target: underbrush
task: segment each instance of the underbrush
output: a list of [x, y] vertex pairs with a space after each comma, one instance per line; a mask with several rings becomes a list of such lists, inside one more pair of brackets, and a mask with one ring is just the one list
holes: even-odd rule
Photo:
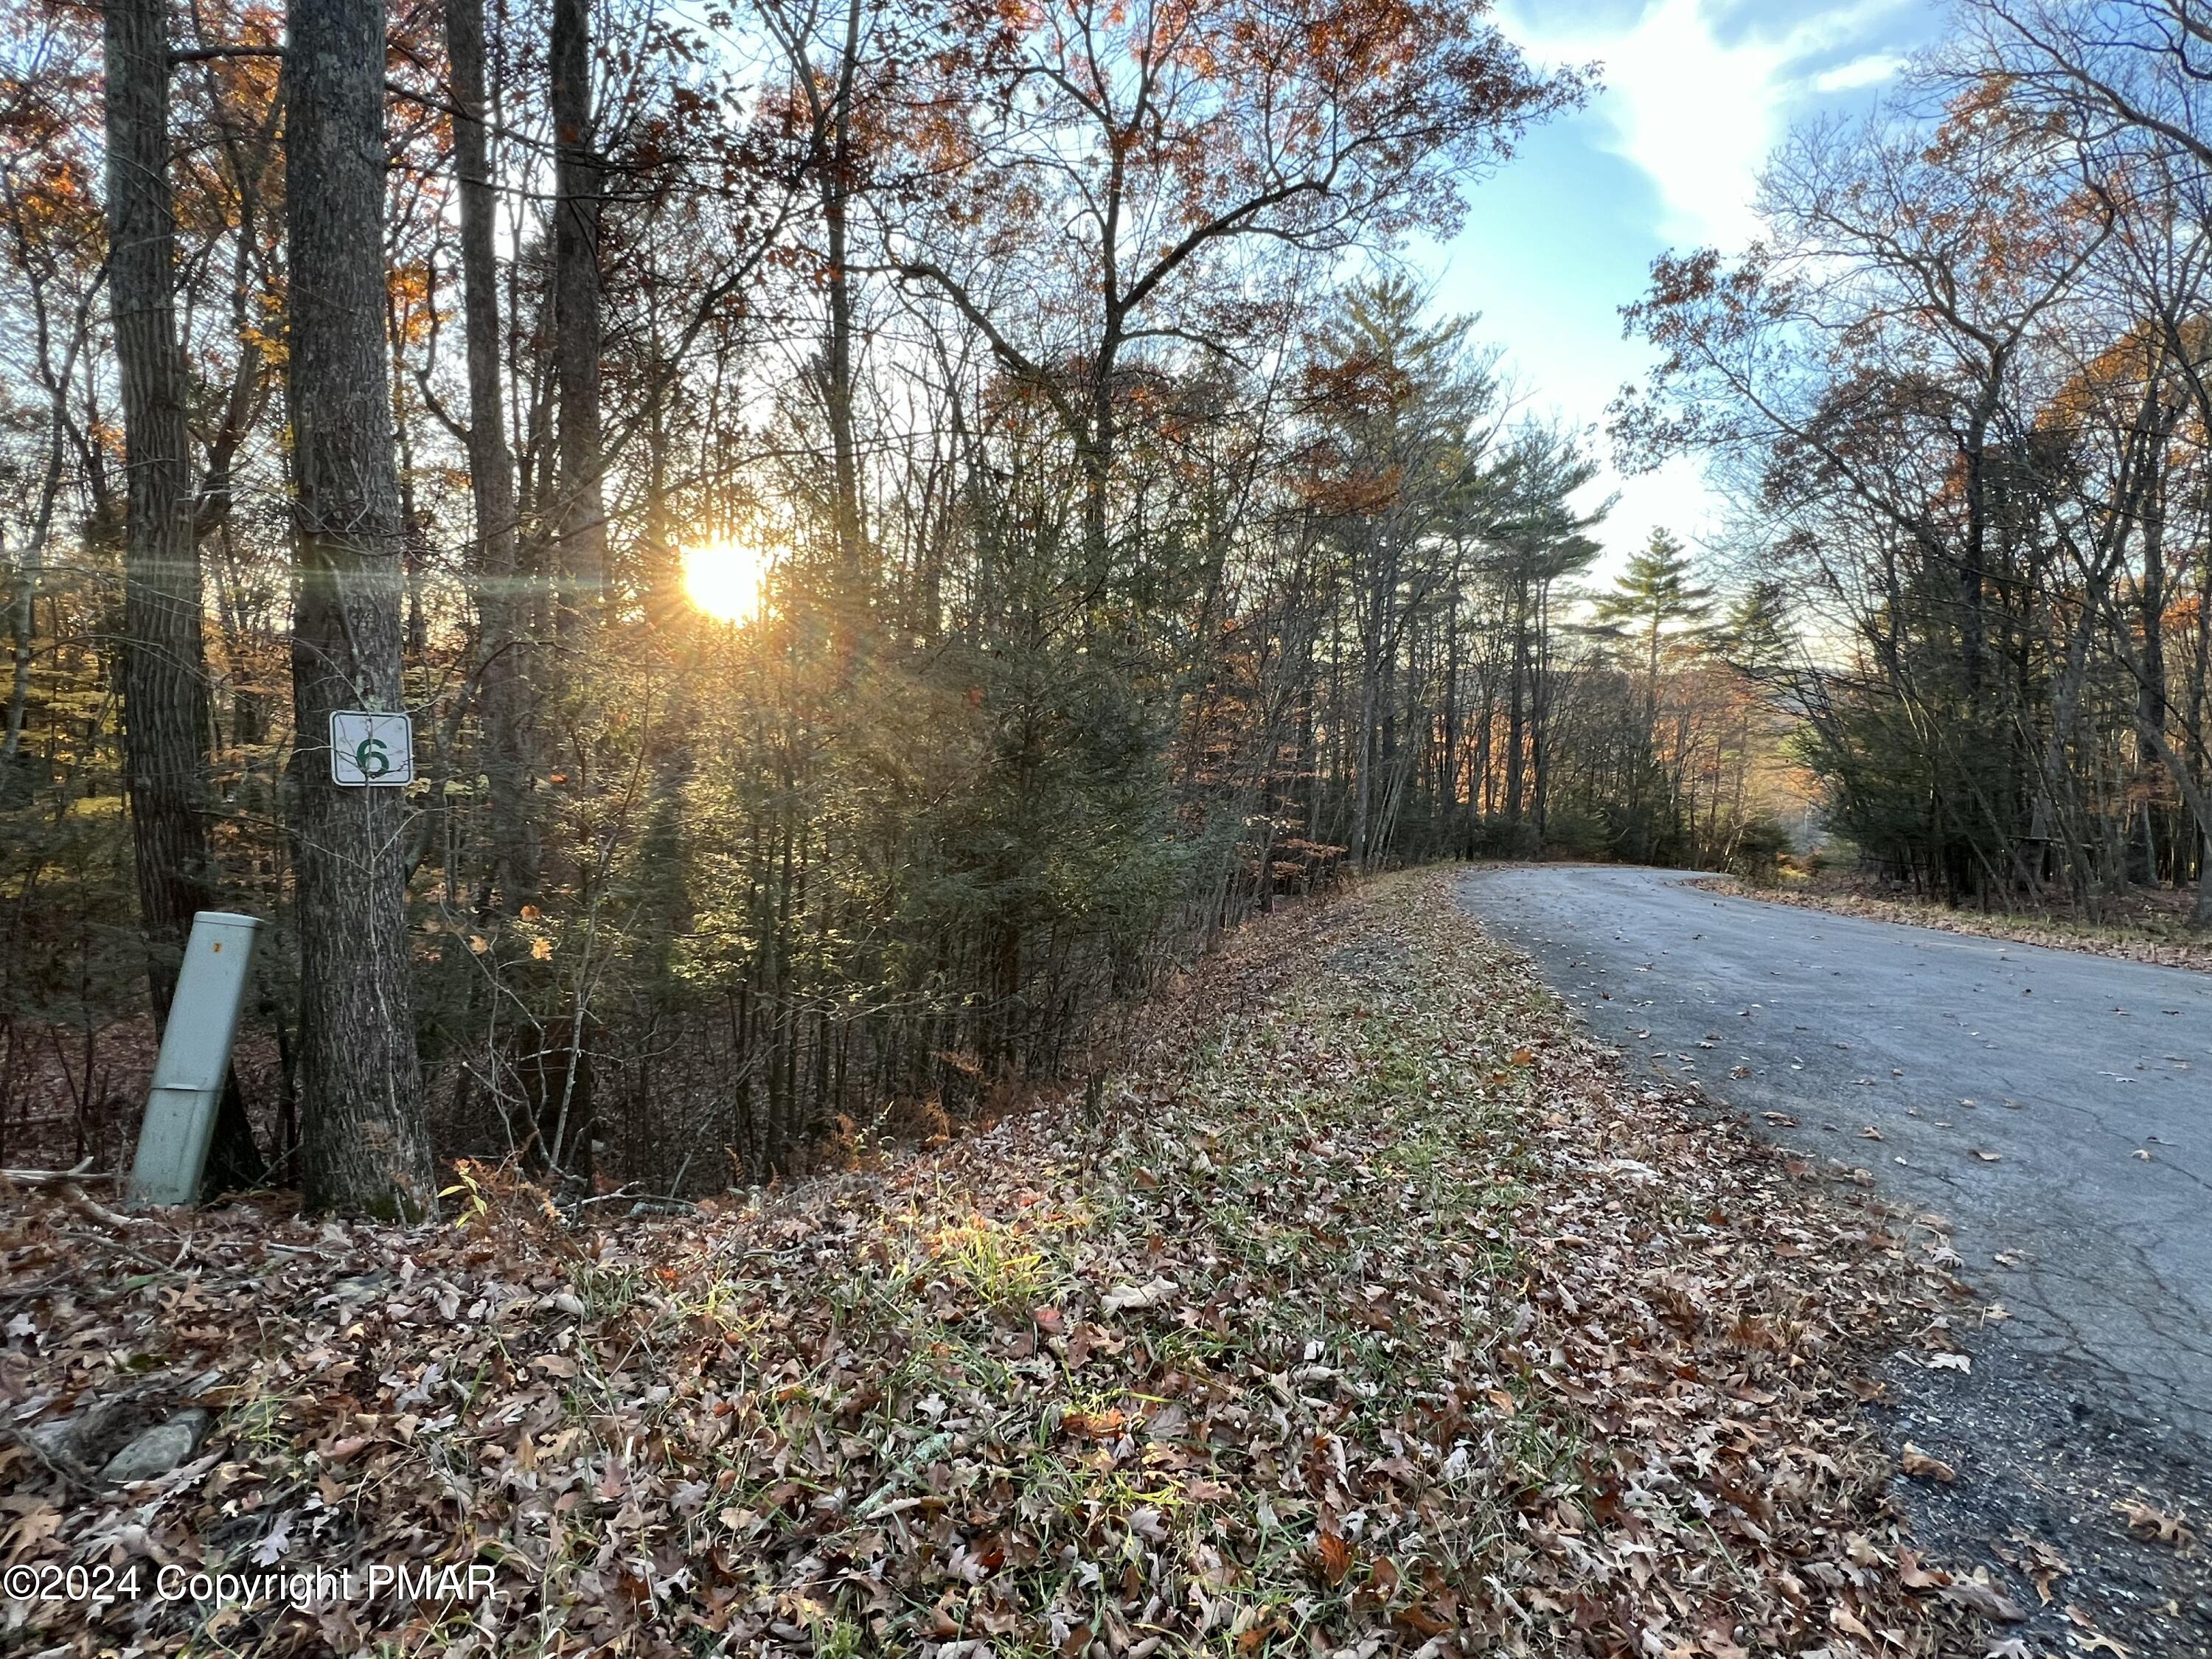
[[[1104, 1091], [1096, 1126], [1072, 1099], [945, 1148], [669, 1218], [572, 1231], [530, 1193], [483, 1176], [460, 1224], [397, 1232], [239, 1208], [115, 1227], [51, 1194], [17, 1202], [4, 1231], [1, 1555], [39, 1567], [176, 1564], [242, 1572], [404, 1565], [489, 1569], [487, 1589], [257, 1602], [181, 1597], [9, 1603], [8, 1642], [29, 1650], [189, 1652], [1088, 1655], [1218, 1653], [1932, 1654], [1954, 1652], [1995, 1592], [1916, 1563], [1886, 1495], [1892, 1470], [1856, 1414], [1872, 1357], [1899, 1342], [1946, 1347], [1945, 1284], [1864, 1194], [1833, 1195], [1680, 1095], [1625, 1077], [1513, 955], [1460, 915], [1443, 872], [1425, 872], [1249, 929], [1156, 1011], [1143, 1058]], [[189, 1404], [218, 1414], [210, 1439], [171, 1474], [114, 1491], [67, 1426], [127, 1390], [148, 1419]]]

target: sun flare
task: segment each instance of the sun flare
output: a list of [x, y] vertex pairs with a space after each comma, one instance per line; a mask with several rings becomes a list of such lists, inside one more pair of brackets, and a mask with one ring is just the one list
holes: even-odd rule
[[706, 616], [726, 623], [751, 622], [761, 611], [773, 558], [763, 550], [727, 538], [683, 550], [682, 559], [684, 588], [690, 603]]

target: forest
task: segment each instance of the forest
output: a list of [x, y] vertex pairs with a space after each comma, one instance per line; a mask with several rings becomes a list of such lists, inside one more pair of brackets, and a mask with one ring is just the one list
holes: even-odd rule
[[[431, 1213], [450, 1159], [509, 1160], [568, 1204], [607, 1190], [674, 1196], [792, 1176], [876, 1140], [941, 1137], [1050, 1079], [1097, 1091], [1123, 1009], [1251, 915], [1361, 872], [1436, 859], [1609, 858], [1765, 876], [1819, 834], [1951, 902], [2103, 902], [2140, 888], [2189, 889], [2211, 922], [2212, 405], [2212, 127], [2201, 107], [2212, 27], [2146, 3], [2093, 29], [2078, 7], [1974, 0], [1952, 40], [1868, 120], [1796, 131], [1768, 172], [1753, 248], [1671, 252], [1620, 319], [1656, 362], [1599, 433], [1550, 416], [1477, 319], [1441, 312], [1407, 249], [1451, 232], [1529, 132], [1595, 94], [1599, 66], [1534, 63], [1465, 0], [760, 1], [695, 12], [634, 1], [5, 2], [0, 4], [0, 494], [10, 659], [0, 793], [0, 1164], [122, 1153], [192, 914], [222, 907], [266, 924], [209, 1180], [298, 1188], [310, 1208], [398, 1218]], [[1601, 574], [1606, 457], [1635, 467], [1694, 456], [1734, 504], [1729, 535], [1698, 550], [1668, 534]], [[413, 782], [352, 789], [333, 781], [333, 713], [410, 715]]]

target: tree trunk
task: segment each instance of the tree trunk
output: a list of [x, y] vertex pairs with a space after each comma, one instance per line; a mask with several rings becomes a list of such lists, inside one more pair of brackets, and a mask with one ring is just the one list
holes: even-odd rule
[[2191, 915], [2192, 925], [2200, 927], [2212, 927], [2212, 831], [2200, 831], [2198, 841], [2198, 868], [2197, 892]]
[[669, 398], [653, 398], [647, 423], [643, 545], [641, 558], [647, 618], [655, 632], [679, 623], [684, 613], [683, 568], [671, 488], [670, 468], [671, 434], [668, 425]]
[[1987, 491], [1986, 480], [1986, 425], [1997, 401], [2002, 364], [1993, 362], [1987, 388], [1970, 424], [1964, 445], [1965, 491], [1967, 520], [1959, 576], [1962, 608], [1960, 630], [1965, 686], [1969, 707], [1978, 703], [1981, 696], [1985, 647]]
[[[1525, 770], [1524, 749], [1525, 702], [1529, 657], [1528, 634], [1528, 591], [1524, 581], [1515, 592], [1504, 788], [1504, 812], [1509, 822], [1517, 826], [1522, 819]], [[1521, 850], [1516, 839], [1512, 853], [1517, 857]]]
[[830, 333], [826, 398], [835, 459], [835, 514], [841, 570], [841, 605], [858, 605], [864, 574], [862, 520], [854, 409], [853, 312], [848, 258], [848, 206], [853, 184], [852, 105], [863, 11], [861, 0], [849, 0], [830, 136], [830, 155], [823, 173], [823, 202], [827, 245]]
[[486, 125], [483, 0], [447, 0], [445, 25], [453, 91], [454, 161], [459, 195], [459, 228], [470, 414], [467, 447], [477, 539], [474, 587], [479, 621], [479, 673], [484, 771], [489, 787], [490, 882], [510, 911], [535, 898], [539, 881], [538, 838], [532, 809], [526, 663], [528, 611], [519, 597], [516, 486], [505, 427], [501, 380], [501, 343], [495, 246], [496, 207], [490, 182]]
[[[123, 404], [125, 459], [124, 731], [133, 847], [155, 1027], [165, 1024], [194, 913], [214, 903], [205, 812], [204, 769], [208, 721], [200, 572], [197, 556], [185, 419], [189, 386], [174, 320], [175, 229], [168, 175], [168, 46], [164, 0], [116, 0], [105, 9], [110, 302]], [[210, 1190], [258, 1181], [264, 1170], [234, 1078], [222, 1096], [204, 1182]]]
[[566, 635], [586, 631], [599, 617], [606, 578], [601, 445], [602, 283], [599, 259], [603, 201], [592, 132], [589, 0], [553, 0], [550, 46], [550, 104], [556, 146], [554, 255], [555, 363], [559, 389], [558, 445], [559, 474], [556, 495], [561, 514], [557, 565], [557, 627]]
[[403, 539], [386, 354], [383, 270], [385, 15], [380, 0], [291, 0], [287, 210], [291, 301], [289, 374], [297, 518], [296, 602], [292, 658], [296, 715], [294, 837], [301, 959], [299, 1074], [304, 1111], [304, 1182], [309, 1207], [411, 1220], [434, 1213], [435, 1195], [420, 1094], [405, 908], [404, 793], [388, 787], [341, 788], [331, 781], [326, 745], [334, 709], [402, 708]]
[[1549, 582], [1547, 579], [1536, 590], [1533, 659], [1530, 672], [1529, 727], [1532, 814], [1534, 832], [1530, 852], [1540, 855], [1547, 833], [1551, 766], [1549, 722], [1552, 692], [1550, 653]]
[[19, 568], [12, 569], [14, 586], [9, 605], [11, 652], [10, 685], [6, 712], [4, 738], [0, 738], [0, 791], [12, 783], [21, 747], [34, 649], [34, 606], [44, 574], [45, 560], [64, 471], [66, 380], [50, 393], [48, 454], [29, 538]]
[[[2141, 565], [2136, 591], [2137, 611], [2142, 637], [2136, 718], [2139, 732], [2166, 731], [2168, 704], [2168, 684], [2163, 624], [2168, 596], [2165, 566], [2163, 441], [2147, 468], [2140, 526]], [[2154, 842], [2156, 774], [2163, 761], [2162, 748], [2144, 743], [2141, 764], [2147, 786], [2139, 811], [2138, 835], [2130, 838], [2127, 876], [2144, 886], [2156, 884], [2159, 878]]]

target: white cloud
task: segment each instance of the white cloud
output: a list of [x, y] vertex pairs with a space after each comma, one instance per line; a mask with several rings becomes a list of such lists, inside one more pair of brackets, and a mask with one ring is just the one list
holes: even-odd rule
[[1864, 55], [1814, 76], [1809, 83], [1814, 91], [1826, 94], [1875, 86], [1896, 75], [1905, 65], [1905, 59], [1893, 53], [1878, 52]]
[[1745, 32], [1727, 39], [1714, 0], [1659, 0], [1629, 26], [1597, 30], [1561, 27], [1558, 10], [1521, 0], [1499, 18], [1508, 34], [1534, 57], [1553, 62], [1600, 61], [1604, 88], [1593, 107], [1611, 129], [1611, 149], [1650, 177], [1662, 202], [1662, 234], [1674, 241], [1740, 247], [1759, 233], [1753, 203], [1759, 173], [1783, 132], [1791, 104], [1809, 93], [1828, 93], [1875, 85], [1900, 67], [1899, 58], [1875, 52], [1818, 71], [1811, 61], [1831, 55], [1892, 6], [1885, 0], [1798, 13], [1798, 21], [1778, 33]]
[[[1610, 456], [1602, 428], [1607, 403], [1624, 381], [1640, 381], [1651, 359], [1648, 348], [1621, 337], [1612, 307], [1642, 292], [1650, 230], [1665, 242], [1741, 246], [1759, 231], [1752, 204], [1765, 161], [1808, 102], [1878, 86], [1902, 66], [1901, 54], [1931, 27], [1925, 0], [1499, 0], [1499, 25], [1539, 63], [1602, 63], [1604, 89], [1569, 138], [1542, 151], [1559, 176], [1468, 234], [1447, 260], [1440, 307], [1483, 312], [1483, 333], [1504, 343], [1528, 380], [1534, 405], [1593, 428], [1592, 453]], [[1616, 492], [1619, 502], [1595, 535], [1607, 550], [1588, 580], [1603, 587], [1658, 526], [1700, 548], [1723, 532], [1727, 510], [1694, 456], [1677, 456], [1653, 473], [1624, 477], [1609, 465], [1576, 503], [1587, 512]], [[1622, 160], [1650, 179], [1660, 204], [1657, 225], [1613, 223], [1621, 203], [1609, 163], [1601, 188], [1583, 188], [1591, 148]], [[1591, 15], [1601, 6], [1632, 21], [1601, 24]], [[1765, 23], [1746, 18], [1746, 5], [1764, 5]]]

